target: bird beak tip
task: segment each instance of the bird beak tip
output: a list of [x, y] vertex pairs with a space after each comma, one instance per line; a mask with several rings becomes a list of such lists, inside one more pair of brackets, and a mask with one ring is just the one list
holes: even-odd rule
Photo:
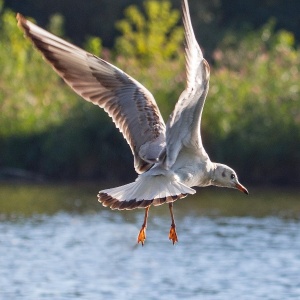
[[242, 185], [238, 183], [236, 184], [236, 188], [247, 195], [249, 195], [249, 193], [247, 189]]

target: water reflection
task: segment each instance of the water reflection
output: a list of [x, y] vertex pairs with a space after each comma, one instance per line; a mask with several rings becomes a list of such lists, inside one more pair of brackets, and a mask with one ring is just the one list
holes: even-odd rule
[[[194, 216], [204, 215], [205, 216], [253, 216], [258, 217], [271, 216], [277, 216], [281, 218], [300, 218], [300, 189], [280, 189], [276, 188], [268, 189], [260, 189], [250, 188], [251, 192], [249, 197], [234, 190], [215, 188], [203, 188], [198, 190], [196, 195], [189, 196], [175, 203], [175, 209], [177, 217], [183, 217], [187, 215]], [[98, 190], [108, 185], [101, 186], [97, 184], [57, 185], [33, 185], [11, 184], [0, 184], [0, 217], [2, 220], [26, 217], [31, 217], [36, 214], [44, 214], [51, 215], [61, 211], [72, 213], [95, 213], [107, 209], [102, 207], [97, 201], [96, 197]], [[126, 219], [130, 218], [137, 213], [142, 213], [138, 210], [128, 212], [124, 211], [120, 213], [116, 211], [115, 214], [120, 215]], [[154, 215], [163, 215], [168, 214], [168, 210], [164, 206], [152, 209]]]
[[[261, 199], [236, 197], [234, 193], [216, 199], [215, 190], [201, 193], [201, 198], [179, 203], [175, 207], [179, 239], [179, 243], [173, 247], [168, 238], [170, 220], [167, 206], [150, 210], [150, 216], [145, 247], [136, 247], [135, 242], [143, 216], [143, 211], [117, 212], [102, 208], [96, 203], [94, 191], [90, 192], [90, 187], [60, 187], [57, 194], [55, 187], [23, 187], [1, 190], [0, 206], [2, 217], [0, 224], [0, 299], [121, 299], [210, 299], [214, 300], [235, 299], [300, 299], [300, 281], [299, 277], [300, 261], [300, 240], [298, 200], [299, 193], [290, 193], [277, 200], [271, 192], [268, 197], [259, 193], [272, 208], [268, 211]], [[18, 194], [18, 200], [13, 196], [14, 192]], [[27, 189], [27, 196], [22, 198]]]

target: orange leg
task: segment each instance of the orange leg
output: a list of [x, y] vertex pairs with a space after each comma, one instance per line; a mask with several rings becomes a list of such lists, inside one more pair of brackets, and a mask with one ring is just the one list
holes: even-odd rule
[[173, 244], [173, 245], [177, 242], [178, 242], [177, 234], [176, 231], [176, 227], [174, 218], [173, 209], [173, 203], [171, 203], [173, 202], [169, 203], [169, 208], [171, 216], [172, 224], [171, 222], [171, 227], [169, 235], [169, 239], [172, 240]]
[[145, 210], [144, 222], [143, 223], [142, 227], [140, 231], [137, 239], [138, 243], [141, 243], [143, 247], [146, 237], [146, 232], [147, 224], [148, 214], [150, 207], [149, 205]]

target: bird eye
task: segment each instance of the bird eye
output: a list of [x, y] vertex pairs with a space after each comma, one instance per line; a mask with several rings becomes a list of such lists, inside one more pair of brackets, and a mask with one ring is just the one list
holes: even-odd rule
[[234, 179], [236, 177], [235, 174], [231, 174], [231, 179]]

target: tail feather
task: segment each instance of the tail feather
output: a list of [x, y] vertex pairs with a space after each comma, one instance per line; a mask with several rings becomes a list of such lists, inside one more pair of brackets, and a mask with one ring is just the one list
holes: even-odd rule
[[187, 186], [180, 182], [161, 175], [153, 176], [144, 176], [140, 175], [135, 182], [130, 183], [119, 187], [104, 190], [99, 192], [98, 197], [98, 201], [102, 203], [104, 207], [109, 207], [112, 209], [125, 210], [123, 209], [130, 210], [136, 208], [145, 208], [151, 205], [157, 206], [166, 203], [173, 202], [184, 197], [188, 194], [194, 194], [195, 190]]

